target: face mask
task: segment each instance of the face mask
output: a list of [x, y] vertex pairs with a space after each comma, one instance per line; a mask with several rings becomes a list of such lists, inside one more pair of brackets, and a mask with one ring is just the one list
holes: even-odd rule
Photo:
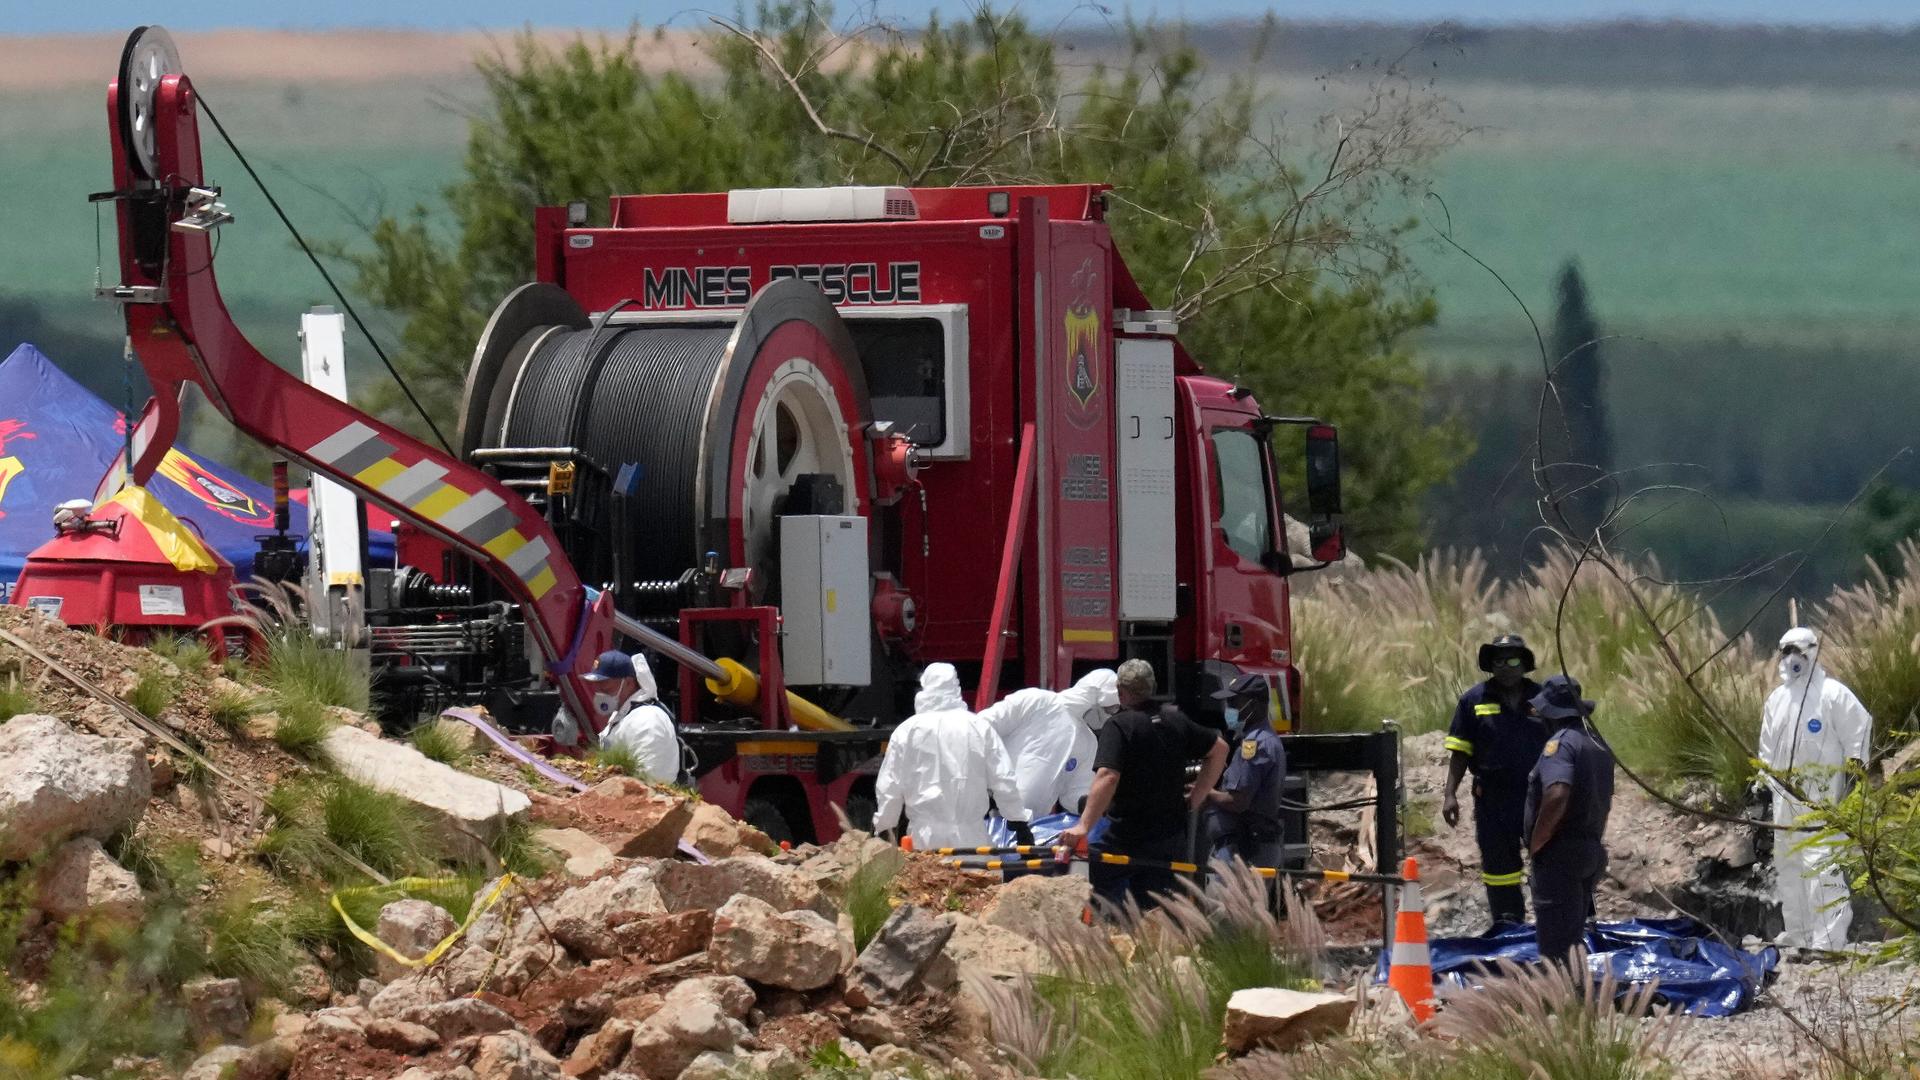
[[611, 694], [602, 693], [594, 695], [593, 704], [598, 714], [603, 717], [611, 717], [618, 704], [618, 698]]
[[1241, 732], [1244, 722], [1239, 710], [1231, 705], [1224, 708], [1225, 721], [1227, 729], [1230, 733], [1237, 735]]
[[1779, 676], [1782, 682], [1788, 682], [1796, 680], [1803, 676], [1810, 668], [1809, 660], [1802, 654], [1789, 654], [1781, 658], [1778, 667]]

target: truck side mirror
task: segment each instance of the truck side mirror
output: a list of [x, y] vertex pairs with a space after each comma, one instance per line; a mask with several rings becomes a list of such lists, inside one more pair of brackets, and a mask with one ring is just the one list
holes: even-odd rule
[[1337, 428], [1327, 424], [1314, 424], [1307, 427], [1305, 460], [1308, 524], [1313, 560], [1322, 563], [1336, 562], [1345, 557], [1346, 547], [1342, 522], [1341, 487]]

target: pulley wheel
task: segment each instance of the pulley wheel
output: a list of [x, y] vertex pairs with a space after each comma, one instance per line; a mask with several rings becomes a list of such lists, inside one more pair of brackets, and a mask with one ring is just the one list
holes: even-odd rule
[[169, 33], [158, 25], [136, 28], [123, 47], [116, 98], [119, 135], [129, 163], [140, 177], [147, 180], [157, 180], [154, 104], [161, 81], [167, 76], [184, 72], [178, 51]]

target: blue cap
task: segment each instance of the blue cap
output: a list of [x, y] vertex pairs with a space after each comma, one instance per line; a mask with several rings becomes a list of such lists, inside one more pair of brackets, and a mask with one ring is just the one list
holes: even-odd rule
[[608, 650], [598, 656], [594, 669], [583, 677], [587, 680], [597, 682], [636, 678], [636, 671], [630, 655], [617, 650]]
[[1212, 699], [1225, 701], [1254, 696], [1264, 697], [1268, 694], [1269, 687], [1265, 676], [1249, 672], [1238, 677], [1225, 688], [1212, 694]]
[[1577, 681], [1566, 675], [1556, 675], [1546, 680], [1540, 693], [1529, 702], [1537, 715], [1549, 720], [1565, 720], [1581, 718], [1592, 713], [1595, 707], [1594, 701], [1581, 699], [1582, 689]]

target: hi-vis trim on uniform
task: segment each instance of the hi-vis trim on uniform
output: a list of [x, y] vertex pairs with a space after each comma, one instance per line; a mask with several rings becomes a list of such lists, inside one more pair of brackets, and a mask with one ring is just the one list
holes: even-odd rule
[[1498, 874], [1482, 873], [1483, 884], [1490, 886], [1518, 886], [1523, 884], [1525, 880], [1525, 871], [1517, 871], [1512, 873]]
[[1478, 716], [1496, 716], [1500, 714], [1501, 710], [1501, 706], [1497, 703], [1482, 703], [1474, 706], [1474, 714]]
[[545, 542], [521, 530], [519, 514], [490, 489], [471, 493], [442, 480], [450, 470], [427, 459], [406, 466], [390, 456], [394, 448], [367, 425], [356, 420], [308, 449], [314, 459], [348, 474], [498, 559], [526, 584], [537, 601], [557, 583], [549, 562], [552, 554]]
[[1444, 744], [1445, 749], [1471, 755], [1474, 748], [1472, 743], [1466, 739], [1450, 736], [1445, 739]]

